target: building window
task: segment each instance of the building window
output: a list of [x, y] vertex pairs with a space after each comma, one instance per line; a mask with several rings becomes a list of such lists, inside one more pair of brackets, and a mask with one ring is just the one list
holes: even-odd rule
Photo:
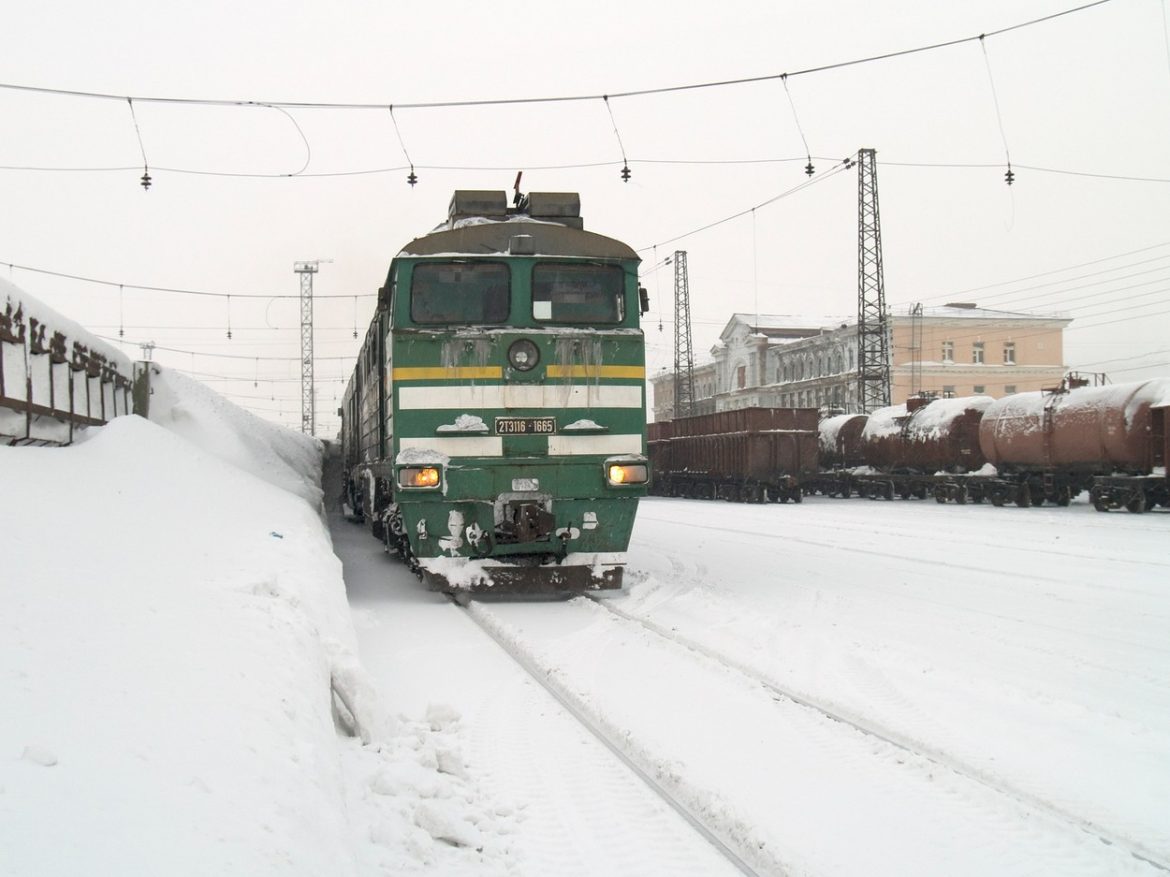
[[746, 384], [746, 366], [737, 366], [737, 387], [741, 389], [745, 388]]
[[1015, 348], [1015, 342], [1005, 342], [1003, 348], [1003, 363], [1006, 365], [1013, 365], [1016, 363]]
[[946, 363], [950, 363], [954, 361], [954, 341], [942, 341], [942, 362]]
[[976, 395], [981, 395], [985, 393], [985, 385], [974, 385], [973, 390]]
[[1005, 395], [1015, 394], [1017, 391], [1016, 385], [1005, 385], [1004, 390]]
[[943, 398], [955, 398], [955, 389], [954, 385], [944, 385], [942, 389], [942, 394]]
[[981, 364], [985, 362], [985, 358], [984, 354], [985, 350], [985, 345], [983, 341], [973, 342], [972, 355], [972, 364]]

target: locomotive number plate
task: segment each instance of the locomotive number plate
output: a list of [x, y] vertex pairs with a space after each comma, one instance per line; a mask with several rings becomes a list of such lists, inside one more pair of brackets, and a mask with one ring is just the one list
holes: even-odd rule
[[495, 434], [500, 435], [548, 435], [556, 433], [556, 418], [551, 417], [495, 417]]

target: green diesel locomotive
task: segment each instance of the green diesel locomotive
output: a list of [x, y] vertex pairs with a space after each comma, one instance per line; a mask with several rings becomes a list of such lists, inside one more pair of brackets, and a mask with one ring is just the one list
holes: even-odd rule
[[341, 406], [346, 502], [354, 519], [361, 519], [430, 586], [437, 589], [574, 590], [619, 588], [637, 503], [647, 487], [644, 337], [639, 322], [648, 301], [637, 281], [639, 257], [626, 243], [583, 230], [577, 193], [518, 193], [510, 206], [504, 191], [455, 191], [446, 223], [407, 244], [392, 262]]

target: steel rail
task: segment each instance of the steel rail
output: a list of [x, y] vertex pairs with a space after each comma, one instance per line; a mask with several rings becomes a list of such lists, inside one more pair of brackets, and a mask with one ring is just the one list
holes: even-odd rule
[[851, 727], [860, 732], [959, 775], [1015, 802], [1039, 811], [1104, 843], [1124, 850], [1137, 859], [1170, 874], [1170, 863], [1142, 843], [1118, 834], [1088, 819], [1069, 812], [1038, 796], [951, 755], [877, 723], [867, 721], [832, 705], [776, 684], [760, 672], [688, 638], [609, 604], [607, 600], [592, 594], [584, 594], [595, 604], [618, 618], [637, 625], [663, 639], [694, 652], [715, 663], [726, 670], [746, 677], [766, 690], [776, 699], [782, 699], [819, 714], [828, 719]]
[[512, 647], [470, 607], [473, 600], [469, 594], [459, 593], [447, 597], [481, 630], [487, 635], [522, 669], [564, 708], [569, 715], [586, 729], [657, 796], [668, 805], [728, 861], [738, 870], [749, 877], [764, 877], [749, 865], [711, 829], [700, 820], [649, 773], [628, 756], [616, 743], [566, 696], [553, 685], [539, 667]]

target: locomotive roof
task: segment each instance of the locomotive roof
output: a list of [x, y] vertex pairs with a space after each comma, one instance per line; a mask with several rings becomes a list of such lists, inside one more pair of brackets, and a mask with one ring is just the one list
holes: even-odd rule
[[452, 228], [445, 224], [429, 234], [416, 238], [402, 249], [399, 256], [423, 256], [453, 254], [483, 255], [508, 254], [512, 251], [512, 239], [520, 235], [531, 237], [530, 247], [524, 252], [541, 256], [564, 256], [609, 259], [640, 259], [637, 253], [627, 244], [602, 235], [552, 222], [538, 221], [526, 216], [510, 216], [505, 219], [474, 217], [461, 220]]

